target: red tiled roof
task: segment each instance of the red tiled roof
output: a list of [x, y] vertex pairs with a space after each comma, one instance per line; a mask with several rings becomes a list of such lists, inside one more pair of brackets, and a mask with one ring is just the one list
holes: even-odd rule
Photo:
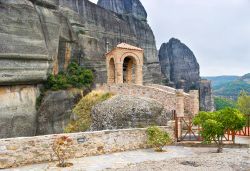
[[117, 45], [118, 48], [129, 49], [133, 50], [137, 50], [142, 51], [143, 49], [136, 47], [125, 43], [121, 43]]

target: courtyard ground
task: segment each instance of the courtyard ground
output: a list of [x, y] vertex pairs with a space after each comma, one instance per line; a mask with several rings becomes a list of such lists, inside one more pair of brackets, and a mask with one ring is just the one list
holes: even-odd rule
[[147, 149], [124, 152], [110, 154], [98, 156], [94, 156], [69, 160], [74, 164], [72, 167], [61, 169], [55, 167], [56, 163], [50, 163], [36, 164], [17, 168], [13, 169], [7, 169], [3, 171], [47, 171], [49, 170], [56, 171], [60, 170], [65, 171], [97, 171], [101, 170], [112, 171], [157, 171], [173, 171], [171, 170], [180, 171], [184, 170], [187, 171], [203, 171], [212, 171], [216, 170], [225, 171], [250, 171], [250, 148], [225, 148], [223, 152], [219, 154], [215, 152], [217, 148], [201, 148], [193, 147], [173, 146], [169, 146], [165, 148], [167, 152], [159, 153], [155, 152], [151, 149]]

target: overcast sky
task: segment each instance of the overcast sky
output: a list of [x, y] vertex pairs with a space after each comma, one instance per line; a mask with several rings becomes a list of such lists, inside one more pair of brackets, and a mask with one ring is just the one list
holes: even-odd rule
[[[166, 42], [172, 37], [178, 38], [190, 48], [194, 53], [201, 67], [201, 75], [204, 76], [227, 75], [242, 75], [250, 72], [250, 0], [140, 0], [148, 12], [148, 21], [154, 32], [158, 50], [160, 47], [161, 43]], [[90, 0], [96, 3], [98, 0]]]

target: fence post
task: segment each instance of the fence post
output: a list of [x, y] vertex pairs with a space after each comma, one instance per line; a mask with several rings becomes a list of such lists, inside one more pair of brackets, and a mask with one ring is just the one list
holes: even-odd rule
[[175, 110], [172, 111], [173, 113], [174, 118], [175, 122], [175, 137], [178, 143], [179, 140], [178, 139], [178, 118]]

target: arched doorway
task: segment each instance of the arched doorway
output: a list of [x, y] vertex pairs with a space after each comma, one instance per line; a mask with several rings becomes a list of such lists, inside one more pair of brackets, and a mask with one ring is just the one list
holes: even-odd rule
[[109, 80], [107, 81], [111, 84], [115, 83], [115, 63], [113, 58], [111, 58], [109, 62], [109, 71], [108, 69], [109, 75], [109, 79], [108, 77]]
[[123, 83], [129, 83], [127, 84], [135, 83], [136, 71], [135, 72], [136, 68], [136, 63], [134, 59], [132, 58], [134, 57], [127, 56], [129, 57], [125, 57], [123, 63]]

